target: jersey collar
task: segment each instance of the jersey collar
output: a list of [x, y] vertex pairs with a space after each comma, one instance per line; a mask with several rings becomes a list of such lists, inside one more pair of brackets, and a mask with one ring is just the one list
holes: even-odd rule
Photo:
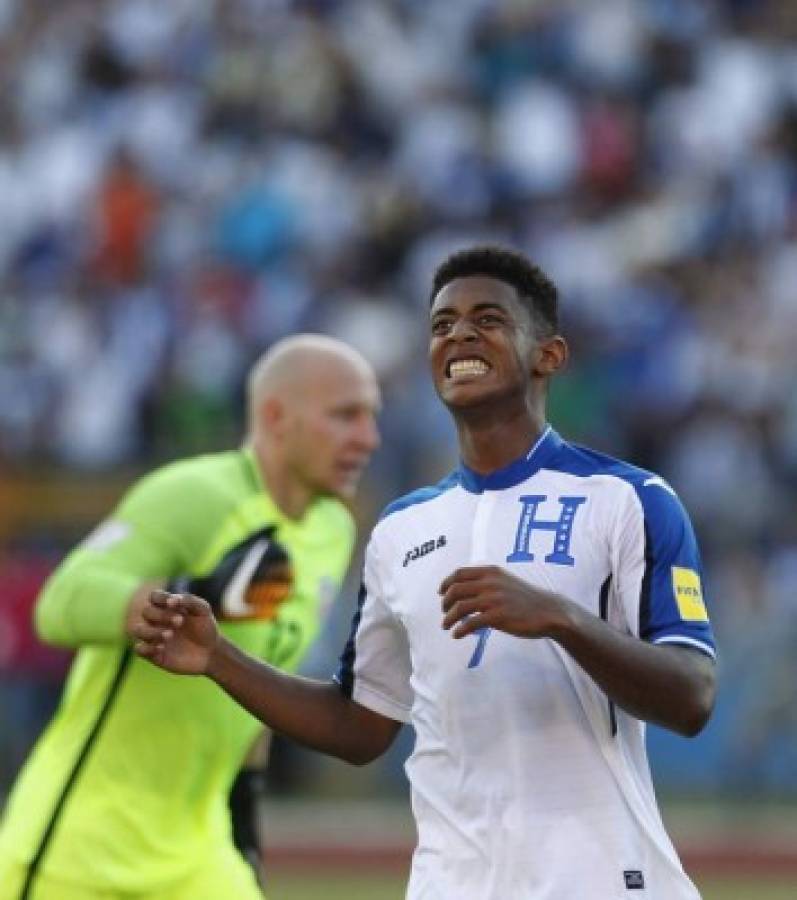
[[258, 493], [267, 493], [262, 476], [259, 465], [257, 461], [253, 447], [249, 444], [245, 444], [239, 449], [243, 458], [245, 470], [248, 478]]
[[463, 488], [472, 493], [480, 493], [490, 490], [500, 490], [512, 487], [528, 479], [547, 464], [563, 445], [563, 440], [549, 424], [535, 443], [526, 454], [502, 468], [487, 474], [479, 474], [461, 462], [458, 472], [459, 481]]

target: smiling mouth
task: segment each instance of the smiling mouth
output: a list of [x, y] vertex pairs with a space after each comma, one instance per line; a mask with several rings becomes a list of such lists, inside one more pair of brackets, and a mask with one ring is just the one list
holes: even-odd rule
[[490, 366], [483, 360], [478, 358], [469, 358], [450, 361], [447, 367], [447, 376], [455, 380], [468, 377], [479, 377], [485, 375], [490, 370]]

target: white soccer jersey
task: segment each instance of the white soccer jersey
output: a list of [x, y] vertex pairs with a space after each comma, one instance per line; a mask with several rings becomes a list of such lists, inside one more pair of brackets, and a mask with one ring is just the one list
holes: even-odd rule
[[418, 835], [407, 897], [415, 900], [621, 900], [638, 896], [658, 900], [695, 900], [699, 895], [683, 871], [659, 818], [644, 743], [644, 724], [614, 707], [587, 674], [554, 641], [522, 639], [491, 629], [458, 641], [441, 628], [440, 582], [461, 565], [497, 564], [536, 585], [561, 593], [619, 629], [654, 643], [678, 643], [714, 656], [714, 644], [702, 598], [699, 555], [691, 525], [673, 490], [659, 477], [598, 453], [567, 444], [549, 427], [527, 456], [486, 477], [462, 467], [438, 485], [412, 493], [391, 505], [373, 531], [367, 552], [360, 604], [337, 678], [345, 692], [359, 703], [393, 719], [413, 723], [416, 745], [407, 765]]

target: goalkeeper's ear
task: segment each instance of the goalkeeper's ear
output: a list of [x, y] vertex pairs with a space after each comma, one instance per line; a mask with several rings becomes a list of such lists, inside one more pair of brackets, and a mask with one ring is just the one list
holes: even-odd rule
[[284, 432], [288, 417], [288, 410], [285, 401], [279, 396], [272, 394], [263, 398], [260, 402], [254, 414], [259, 416], [262, 425], [270, 435], [277, 437], [281, 436]]

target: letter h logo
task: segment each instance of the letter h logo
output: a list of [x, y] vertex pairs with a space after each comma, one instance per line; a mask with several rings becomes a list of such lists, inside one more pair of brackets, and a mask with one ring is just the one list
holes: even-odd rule
[[558, 501], [562, 508], [558, 520], [537, 520], [536, 515], [539, 505], [547, 499], [547, 495], [528, 495], [518, 498], [523, 507], [517, 530], [513, 552], [505, 558], [507, 562], [527, 562], [535, 560], [530, 548], [533, 530], [554, 532], [553, 551], [544, 557], [545, 562], [573, 567], [575, 560], [569, 553], [574, 517], [580, 505], [586, 502], [587, 497], [575, 497], [559, 496]]

